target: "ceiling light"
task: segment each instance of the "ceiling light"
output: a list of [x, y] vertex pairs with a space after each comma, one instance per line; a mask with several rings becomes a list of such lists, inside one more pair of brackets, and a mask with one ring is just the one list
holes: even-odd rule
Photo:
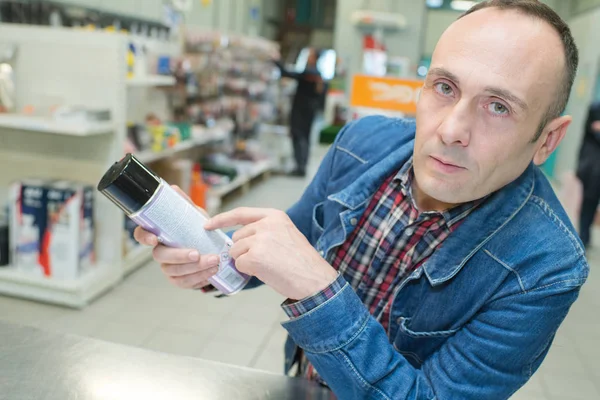
[[428, 8], [439, 8], [443, 6], [444, 0], [427, 0], [426, 3]]
[[455, 10], [460, 11], [467, 11], [477, 3], [476, 1], [458, 0], [454, 0], [450, 2], [450, 7]]

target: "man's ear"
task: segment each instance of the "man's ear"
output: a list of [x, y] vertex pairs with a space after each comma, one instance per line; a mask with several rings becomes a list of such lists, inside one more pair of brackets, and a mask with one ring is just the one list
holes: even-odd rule
[[540, 143], [537, 144], [538, 148], [534, 156], [533, 161], [536, 165], [542, 165], [556, 149], [565, 136], [567, 130], [572, 121], [572, 116], [561, 116], [548, 123], [544, 129], [544, 132], [539, 139]]

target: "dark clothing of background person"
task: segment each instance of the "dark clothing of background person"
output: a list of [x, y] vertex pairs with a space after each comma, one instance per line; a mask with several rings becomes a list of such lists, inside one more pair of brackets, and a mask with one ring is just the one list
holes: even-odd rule
[[305, 176], [306, 172], [306, 168], [309, 158], [311, 128], [318, 111], [321, 107], [324, 84], [319, 71], [314, 67], [309, 66], [301, 73], [288, 71], [281, 63], [276, 61], [275, 63], [279, 68], [283, 77], [291, 78], [297, 80], [297, 88], [293, 100], [290, 118], [290, 129], [293, 145], [296, 168], [293, 174], [299, 176]]
[[591, 230], [600, 199], [600, 102], [591, 105], [585, 127], [585, 132], [579, 155], [579, 162], [577, 170], [577, 175], [583, 186], [583, 196], [580, 213], [580, 225], [579, 227], [580, 237], [584, 245], [588, 247], [591, 236]]

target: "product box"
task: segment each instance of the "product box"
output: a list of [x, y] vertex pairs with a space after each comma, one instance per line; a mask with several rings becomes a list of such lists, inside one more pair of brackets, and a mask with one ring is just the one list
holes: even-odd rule
[[83, 271], [90, 269], [96, 264], [95, 243], [94, 208], [94, 195], [95, 191], [93, 187], [88, 185], [80, 185], [79, 189], [82, 191], [82, 196], [83, 200], [80, 212], [80, 217], [79, 221], [80, 225], [79, 244], [80, 251], [79, 256], [80, 269]]
[[48, 225], [42, 240], [41, 253], [48, 256], [42, 258], [42, 266], [47, 275], [59, 279], [75, 279], [79, 274], [79, 254], [80, 218], [83, 205], [82, 193], [69, 182], [62, 181], [51, 184], [48, 190]]
[[58, 279], [75, 279], [95, 263], [93, 207], [94, 191], [92, 187], [67, 181], [25, 181], [13, 184], [11, 188], [11, 256], [20, 270], [37, 275]]
[[40, 180], [26, 180], [11, 185], [9, 190], [10, 202], [10, 214], [9, 225], [10, 237], [10, 253], [12, 262], [22, 271], [38, 275], [48, 275], [49, 271], [45, 271], [42, 267], [42, 257], [41, 248], [42, 236], [47, 229], [48, 215], [48, 183]]
[[42, 254], [48, 253], [48, 266], [42, 265], [50, 271], [51, 276], [60, 279], [75, 279], [84, 271], [90, 268], [94, 263], [93, 196], [93, 187], [67, 181], [59, 181], [51, 184], [48, 191], [48, 225], [42, 244]]
[[10, 264], [9, 251], [9, 230], [8, 221], [4, 216], [0, 216], [0, 267], [8, 266]]

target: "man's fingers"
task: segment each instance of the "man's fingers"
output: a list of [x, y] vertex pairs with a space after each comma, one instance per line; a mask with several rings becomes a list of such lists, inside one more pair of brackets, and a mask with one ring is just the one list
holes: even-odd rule
[[211, 230], [228, 228], [240, 225], [244, 226], [258, 221], [268, 216], [273, 210], [254, 208], [237, 208], [237, 209], [217, 215], [208, 220], [205, 225], [205, 229]]
[[164, 274], [169, 277], [179, 277], [197, 273], [208, 270], [213, 268], [217, 268], [219, 264], [219, 259], [215, 255], [214, 260], [211, 260], [212, 256], [208, 257], [202, 255], [200, 262], [191, 263], [175, 264], [161, 264], [161, 268]]
[[180, 264], [192, 262], [197, 262], [201, 259], [198, 250], [188, 249], [173, 248], [162, 245], [160, 245], [155, 247], [153, 251], [153, 256], [154, 260], [160, 263], [173, 264]]
[[251, 236], [240, 240], [234, 243], [230, 250], [230, 256], [236, 260], [240, 257], [248, 252], [254, 242], [254, 237]]
[[145, 230], [139, 226], [135, 228], [134, 233], [134, 237], [137, 242], [143, 245], [152, 246], [157, 246], [159, 242], [157, 236], [150, 232]]
[[210, 285], [211, 284], [207, 281], [203, 281], [190, 288], [196, 290], [197, 290], [201, 289]]
[[186, 289], [192, 289], [197, 287], [207, 280], [213, 276], [218, 272], [218, 268], [212, 268], [208, 270], [188, 275], [176, 277], [168, 277], [169, 281], [176, 286]]
[[218, 266], [219, 262], [219, 257], [216, 255], [200, 255], [196, 250], [172, 248], [162, 245], [158, 245], [153, 251], [153, 256], [154, 260], [162, 264], [169, 264], [173, 265], [182, 264], [195, 264], [199, 268], [203, 269]]
[[237, 242], [248, 237], [255, 235], [257, 231], [255, 226], [253, 225], [255, 224], [250, 224], [238, 230], [233, 234], [232, 239], [235, 242]]

